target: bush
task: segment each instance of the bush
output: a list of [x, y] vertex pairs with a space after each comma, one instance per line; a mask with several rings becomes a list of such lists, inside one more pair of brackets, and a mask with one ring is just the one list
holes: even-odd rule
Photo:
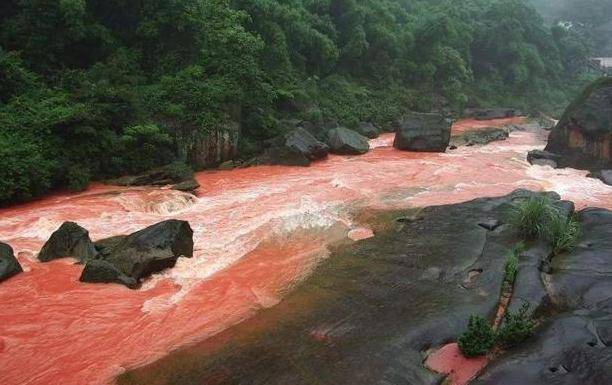
[[580, 236], [580, 224], [575, 217], [565, 218], [559, 215], [553, 217], [546, 228], [546, 237], [553, 249], [553, 254], [558, 254], [565, 251], [570, 251], [574, 249]]
[[511, 211], [510, 222], [517, 231], [523, 236], [529, 239], [535, 239], [544, 235], [547, 225], [550, 220], [555, 214], [556, 210], [552, 204], [551, 199], [545, 196], [532, 197], [518, 205]]
[[459, 337], [458, 342], [459, 347], [464, 356], [469, 357], [474, 357], [484, 355], [494, 346], [496, 339], [495, 334], [487, 320], [481, 316], [473, 315], [469, 318], [468, 329]]
[[511, 213], [510, 220], [511, 223], [519, 233], [529, 239], [544, 239], [549, 243], [553, 250], [554, 255], [566, 251], [571, 251], [576, 245], [580, 236], [580, 223], [573, 217], [568, 218], [557, 208], [553, 204], [549, 197], [542, 196], [537, 197], [533, 197], [515, 207]]
[[511, 348], [516, 346], [523, 342], [532, 336], [535, 326], [535, 322], [532, 317], [528, 312], [530, 307], [529, 303], [524, 303], [517, 313], [514, 313], [507, 311], [504, 322], [497, 334], [497, 340], [499, 345], [504, 348]]

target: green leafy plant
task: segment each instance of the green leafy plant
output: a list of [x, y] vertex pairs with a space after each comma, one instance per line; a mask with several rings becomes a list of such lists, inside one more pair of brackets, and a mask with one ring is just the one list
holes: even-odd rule
[[509, 256], [507, 257], [505, 265], [505, 281], [511, 286], [514, 282], [518, 271], [518, 266], [520, 254], [524, 251], [524, 244], [520, 241], [513, 249]]
[[558, 254], [565, 251], [570, 251], [574, 249], [578, 242], [580, 235], [580, 224], [575, 217], [566, 218], [562, 216], [554, 216], [550, 221], [546, 229], [546, 237], [553, 249], [554, 254]]
[[494, 346], [496, 339], [495, 333], [488, 322], [484, 317], [476, 315], [472, 315], [469, 320], [468, 327], [466, 331], [459, 337], [458, 342], [459, 347], [464, 356], [469, 357], [474, 357], [484, 355]]
[[515, 206], [511, 212], [510, 218], [510, 222], [517, 230], [520, 234], [529, 239], [535, 239], [540, 237], [545, 234], [547, 225], [550, 220], [555, 214], [556, 210], [552, 204], [551, 199], [545, 196], [531, 197], [527, 200]]
[[535, 328], [535, 322], [529, 312], [530, 304], [527, 302], [515, 313], [508, 311], [505, 316], [504, 323], [497, 333], [497, 341], [500, 346], [504, 348], [511, 348], [516, 346], [523, 342], [532, 336]]

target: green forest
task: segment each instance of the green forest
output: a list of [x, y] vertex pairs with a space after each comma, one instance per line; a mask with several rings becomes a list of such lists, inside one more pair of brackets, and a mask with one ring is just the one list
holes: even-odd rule
[[283, 132], [279, 119], [296, 118], [317, 122], [332, 118], [349, 127], [365, 120], [384, 127], [405, 110], [446, 110], [458, 114], [466, 107], [505, 106], [557, 115], [591, 76], [584, 66], [595, 45], [590, 34], [546, 22], [527, 0], [38, 0], [4, 0], [0, 8], [0, 204], [27, 200], [57, 188], [82, 189], [91, 181], [138, 172], [178, 160], [185, 161], [176, 144], [195, 132], [202, 136], [233, 123], [240, 124], [239, 156], [247, 158], [259, 152], [262, 142]]

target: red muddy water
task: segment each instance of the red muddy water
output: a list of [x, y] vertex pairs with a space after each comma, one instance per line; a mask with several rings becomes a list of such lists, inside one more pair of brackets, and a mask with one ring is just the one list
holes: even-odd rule
[[[560, 170], [526, 164], [527, 150], [544, 147], [545, 133], [513, 132], [509, 140], [480, 147], [463, 147], [445, 154], [406, 153], [392, 149], [393, 134], [371, 141], [372, 151], [360, 157], [332, 156], [307, 168], [274, 166], [263, 166], [227, 171], [202, 172], [196, 176], [201, 185], [197, 198], [177, 191], [155, 188], [127, 188], [97, 185], [80, 194], [56, 194], [35, 202], [0, 210], [0, 240], [11, 244], [26, 272], [0, 284], [0, 385], [107, 384], [126, 368], [143, 365], [161, 357], [177, 347], [202, 340], [254, 314], [258, 309], [274, 306], [291, 286], [307, 275], [327, 251], [326, 246], [342, 239], [358, 240], [372, 236], [371, 231], [353, 219], [352, 214], [363, 208], [396, 208], [462, 202], [476, 197], [503, 195], [517, 188], [554, 190], [577, 203], [578, 208], [593, 206], [612, 208], [612, 189], [597, 180], [586, 178], [584, 171]], [[195, 258], [179, 260], [176, 267], [152, 278], [136, 291], [117, 285], [96, 285], [77, 282], [83, 267], [67, 259], [44, 264], [36, 261], [35, 255], [50, 234], [65, 220], [75, 221], [89, 230], [93, 239], [128, 233], [168, 218], [187, 219], [194, 230]], [[455, 125], [456, 132], [478, 127], [504, 124], [508, 121], [486, 122], [464, 121]]]

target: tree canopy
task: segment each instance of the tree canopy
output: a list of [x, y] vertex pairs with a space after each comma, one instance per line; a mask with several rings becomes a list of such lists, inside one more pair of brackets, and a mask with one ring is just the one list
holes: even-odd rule
[[258, 150], [258, 143], [282, 131], [277, 119], [294, 116], [315, 121], [332, 118], [350, 126], [363, 119], [384, 126], [405, 110], [451, 109], [460, 112], [464, 106], [504, 105], [558, 112], [584, 80], [581, 64], [590, 51], [587, 42], [546, 26], [543, 20], [525, 0], [261, 0], [5, 0], [0, 7], [0, 159], [4, 166], [0, 171], [0, 203], [28, 199], [56, 187], [83, 188], [90, 180], [136, 172], [170, 162], [180, 156], [177, 150], [178, 132], [210, 132], [237, 118], [241, 126], [241, 157]]

